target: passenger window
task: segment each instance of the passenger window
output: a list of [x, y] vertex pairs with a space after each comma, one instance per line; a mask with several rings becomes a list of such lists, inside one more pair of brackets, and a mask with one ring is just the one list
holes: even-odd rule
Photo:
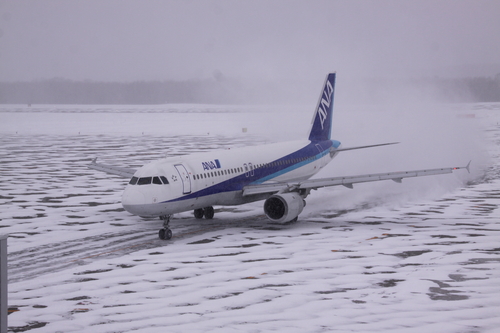
[[139, 179], [137, 184], [140, 185], [142, 185], [151, 184], [152, 180], [152, 177], [143, 177]]
[[156, 177], [153, 177], [153, 181], [152, 182], [153, 184], [162, 185], [162, 183], [159, 177], [158, 176], [154, 176]]
[[163, 184], [169, 184], [169, 183], [166, 177], [164, 176], [160, 176], [161, 181], [162, 179]]
[[129, 184], [133, 185], [136, 185], [138, 180], [138, 177], [132, 177], [129, 183]]

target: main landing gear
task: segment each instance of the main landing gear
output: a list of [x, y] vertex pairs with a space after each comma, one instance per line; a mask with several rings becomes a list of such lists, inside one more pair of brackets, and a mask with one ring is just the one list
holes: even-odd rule
[[170, 228], [169, 227], [170, 219], [171, 215], [165, 215], [160, 217], [163, 221], [163, 228], [159, 230], [159, 238], [163, 240], [170, 240], [172, 237], [172, 232]]
[[213, 219], [214, 215], [214, 208], [211, 206], [208, 207], [196, 209], [194, 211], [194, 215], [196, 219], [201, 219], [204, 217], [207, 219]]

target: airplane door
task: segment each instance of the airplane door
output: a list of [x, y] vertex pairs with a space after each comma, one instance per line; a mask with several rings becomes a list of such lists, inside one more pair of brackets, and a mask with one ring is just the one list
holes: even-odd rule
[[187, 170], [184, 165], [180, 164], [176, 165], [174, 165], [174, 166], [178, 172], [183, 186], [183, 194], [187, 194], [191, 193], [191, 183], [189, 174]]

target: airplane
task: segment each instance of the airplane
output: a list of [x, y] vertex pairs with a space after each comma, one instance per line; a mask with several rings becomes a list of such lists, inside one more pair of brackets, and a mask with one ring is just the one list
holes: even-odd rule
[[143, 217], [160, 217], [163, 221], [163, 227], [159, 231], [159, 239], [168, 240], [172, 238], [172, 232], [169, 225], [172, 214], [193, 210], [195, 218], [213, 219], [215, 205], [223, 206], [238, 205], [264, 200], [263, 208], [267, 218], [277, 223], [295, 222], [306, 205], [305, 200], [311, 191], [324, 187], [341, 185], [353, 189], [353, 184], [376, 181], [391, 180], [400, 183], [403, 178], [426, 176], [451, 173], [455, 170], [462, 169], [469, 171], [470, 161], [467, 166], [396, 172], [316, 179], [310, 179], [341, 152], [352, 150], [396, 144], [397, 142], [343, 148], [340, 142], [331, 138], [336, 72], [327, 74], [313, 117], [308, 139], [225, 150], [218, 150], [181, 156], [168, 157], [150, 162], [138, 169], [126, 168], [98, 163], [93, 159], [89, 168], [129, 178], [131, 178], [122, 195], [122, 205], [127, 212]]

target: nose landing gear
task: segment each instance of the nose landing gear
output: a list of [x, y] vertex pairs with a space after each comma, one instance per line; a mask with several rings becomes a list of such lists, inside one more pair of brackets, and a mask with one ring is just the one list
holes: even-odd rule
[[169, 229], [170, 217], [172, 216], [168, 215], [164, 215], [159, 218], [163, 220], [163, 228], [159, 230], [159, 238], [162, 240], [170, 240], [172, 237], [172, 232], [170, 228]]
[[[169, 240], [171, 239], [173, 235], [171, 230], [169, 226], [171, 215], [164, 215], [159, 217], [161, 218], [159, 219], [163, 220], [163, 228], [159, 230], [158, 234], [160, 239], [163, 240]], [[194, 212], [195, 218], [200, 219], [204, 217], [206, 218], [204, 219], [213, 219], [214, 215], [214, 208], [211, 206], [207, 206], [209, 207], [206, 207], [194, 210]]]

